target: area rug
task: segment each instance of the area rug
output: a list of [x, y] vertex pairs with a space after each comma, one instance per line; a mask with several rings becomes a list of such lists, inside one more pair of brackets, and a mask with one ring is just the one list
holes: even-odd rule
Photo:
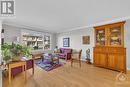
[[44, 59], [44, 61], [40, 60], [35, 61], [35, 64], [40, 67], [46, 71], [50, 71], [59, 67], [65, 64], [64, 62], [54, 63], [53, 63], [49, 60], [48, 59]]

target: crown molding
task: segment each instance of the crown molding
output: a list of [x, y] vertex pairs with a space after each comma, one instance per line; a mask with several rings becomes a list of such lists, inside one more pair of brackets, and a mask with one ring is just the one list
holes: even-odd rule
[[[39, 27], [31, 26], [29, 25], [19, 24], [11, 22], [9, 22], [5, 21], [7, 22], [3, 21], [2, 24], [3, 26], [3, 24], [6, 25], [17, 27], [29, 30], [40, 32], [48, 33], [52, 33], [52, 34], [56, 32], [52, 32], [44, 29], [43, 31], [43, 28]], [[44, 26], [44, 28], [45, 28], [45, 27]]]

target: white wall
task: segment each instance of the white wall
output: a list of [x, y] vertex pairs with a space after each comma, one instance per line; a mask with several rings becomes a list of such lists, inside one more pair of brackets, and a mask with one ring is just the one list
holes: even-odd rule
[[2, 27], [4, 30], [4, 41], [8, 43], [12, 43], [12, 42], [16, 41], [16, 37], [20, 37], [20, 42], [18, 43], [21, 43], [21, 28], [13, 26], [3, 24]]
[[125, 31], [124, 35], [125, 37], [125, 41], [124, 44], [125, 42], [126, 52], [126, 59], [127, 63], [127, 67], [130, 71], [130, 20], [128, 20], [127, 22], [126, 20]]
[[[59, 48], [63, 47], [63, 38], [65, 38], [69, 37], [70, 39], [70, 47], [68, 48], [71, 48], [78, 51], [78, 50], [82, 49], [83, 50], [82, 55], [82, 60], [85, 60], [86, 54], [87, 53], [85, 53], [88, 48], [89, 48], [91, 53], [89, 54], [91, 54], [90, 57], [92, 60], [90, 61], [93, 61], [93, 54], [94, 40], [94, 32], [93, 34], [94, 30], [93, 28], [89, 28], [87, 29], [83, 29], [69, 32], [57, 34], [57, 45]], [[82, 44], [82, 36], [86, 36], [86, 35], [90, 36], [90, 43], [91, 44], [87, 45]]]

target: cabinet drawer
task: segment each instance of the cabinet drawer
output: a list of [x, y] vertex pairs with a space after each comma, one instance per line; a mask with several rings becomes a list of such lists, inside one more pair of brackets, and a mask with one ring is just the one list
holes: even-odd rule
[[114, 53], [121, 54], [125, 54], [125, 48], [120, 48], [114, 47], [110, 47], [106, 49], [108, 49], [108, 52], [109, 54]]
[[99, 53], [106, 53], [107, 52], [107, 48], [103, 47], [94, 47], [94, 52]]

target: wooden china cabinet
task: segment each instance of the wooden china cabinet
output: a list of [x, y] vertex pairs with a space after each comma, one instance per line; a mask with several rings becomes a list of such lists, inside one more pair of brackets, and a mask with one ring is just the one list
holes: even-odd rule
[[98, 66], [110, 69], [119, 71], [126, 72], [126, 48], [124, 48], [124, 26], [125, 22], [119, 22], [117, 23], [109, 24], [101, 26], [95, 27], [94, 26], [95, 30], [95, 39], [94, 56], [94, 65], [97, 66]]

